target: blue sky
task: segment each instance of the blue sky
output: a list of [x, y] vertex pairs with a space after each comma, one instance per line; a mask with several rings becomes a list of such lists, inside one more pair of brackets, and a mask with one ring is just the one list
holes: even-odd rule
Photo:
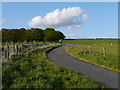
[[91, 38], [102, 37], [117, 38], [118, 36], [118, 3], [116, 2], [74, 2], [76, 3], [72, 2], [55, 2], [57, 3], [51, 2], [34, 2], [36, 3], [30, 2], [3, 2], [2, 5], [2, 27], [5, 28], [31, 28], [31, 26], [27, 23], [30, 21], [35, 17], [38, 16], [44, 17], [47, 13], [52, 12], [57, 9], [62, 10], [65, 8], [74, 7], [80, 7], [88, 17], [88, 20], [83, 21], [85, 20], [79, 19], [83, 17], [81, 16], [79, 16], [76, 18], [81, 20], [79, 21], [83, 24], [80, 24], [80, 27], [72, 30], [64, 30], [64, 28], [62, 27], [55, 27], [55, 29], [61, 31], [69, 38]]

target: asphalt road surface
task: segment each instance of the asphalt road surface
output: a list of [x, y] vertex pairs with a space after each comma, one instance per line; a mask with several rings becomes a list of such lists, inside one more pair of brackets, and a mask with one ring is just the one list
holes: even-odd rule
[[118, 73], [116, 72], [111, 71], [107, 69], [99, 67], [100, 66], [93, 65], [89, 63], [83, 61], [72, 56], [71, 56], [65, 52], [65, 45], [62, 45], [64, 46], [54, 49], [48, 53], [47, 52], [47, 57], [52, 61], [57, 64], [58, 64], [63, 67], [69, 69], [70, 69], [77, 72], [79, 74], [85, 75], [85, 76], [89, 77], [95, 81], [96, 81], [111, 88], [118, 88]]

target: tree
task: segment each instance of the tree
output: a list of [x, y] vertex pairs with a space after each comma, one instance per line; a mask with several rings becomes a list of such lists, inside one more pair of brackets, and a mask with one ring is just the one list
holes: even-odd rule
[[32, 31], [32, 36], [34, 41], [43, 41], [44, 39], [44, 35], [42, 29], [36, 28]]
[[64, 39], [65, 37], [63, 33], [59, 31], [56, 31], [52, 28], [46, 28], [44, 31], [44, 33], [46, 41], [53, 42], [57, 42], [61, 39]]
[[2, 29], [2, 42], [12, 42], [10, 41], [15, 42], [19, 42], [28, 41], [26, 42], [35, 41], [45, 41], [54, 42], [58, 42], [60, 38], [61, 39], [64, 39], [65, 37], [63, 33], [59, 31], [55, 31], [55, 29], [51, 28], [47, 28], [44, 30], [38, 28], [24, 29], [26, 28], [21, 28], [19, 29]]

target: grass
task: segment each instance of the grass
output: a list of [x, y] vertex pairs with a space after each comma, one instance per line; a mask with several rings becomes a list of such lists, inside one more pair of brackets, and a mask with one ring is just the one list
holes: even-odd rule
[[[67, 40], [63, 42], [66, 43], [77, 43], [73, 45], [67, 45], [66, 49], [68, 53], [78, 58], [80, 58], [84, 60], [93, 64], [95, 64], [105, 68], [107, 68], [114, 71], [120, 72], [120, 68], [118, 64], [118, 60], [120, 57], [118, 53], [118, 40], [116, 39], [109, 39], [97, 40], [89, 39], [91, 40], [84, 39], [86, 40], [82, 39], [84, 40]], [[106, 56], [102, 55], [104, 54], [103, 51], [103, 47], [105, 47], [106, 51]], [[89, 52], [89, 44], [91, 47], [91, 55]]]
[[105, 88], [105, 86], [98, 84], [100, 83], [95, 82], [89, 78], [85, 76], [79, 75], [75, 72], [64, 68], [57, 65], [52, 62], [50, 62], [46, 57], [45, 59], [44, 53], [53, 48], [54, 48], [54, 46], [50, 46], [52, 47], [49, 47], [37, 49], [27, 54], [19, 54], [13, 55], [9, 61], [3, 63], [2, 66], [2, 87], [5, 88]]

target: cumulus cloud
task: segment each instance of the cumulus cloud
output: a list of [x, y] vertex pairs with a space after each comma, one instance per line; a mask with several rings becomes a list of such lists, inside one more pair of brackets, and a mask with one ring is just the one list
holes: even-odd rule
[[76, 38], [74, 39], [84, 38], [84, 36], [77, 34], [67, 34], [66, 37], [67, 39]]
[[83, 10], [79, 7], [68, 7], [70, 8], [65, 8], [61, 10], [59, 9], [54, 10], [53, 12], [47, 13], [44, 17], [38, 16], [34, 17], [28, 24], [29, 26], [34, 27], [38, 27], [42, 28], [51, 27], [56, 28], [63, 27], [67, 29], [74, 29], [80, 26], [81, 23], [80, 22], [77, 18], [78, 18], [78, 17], [83, 15]]

